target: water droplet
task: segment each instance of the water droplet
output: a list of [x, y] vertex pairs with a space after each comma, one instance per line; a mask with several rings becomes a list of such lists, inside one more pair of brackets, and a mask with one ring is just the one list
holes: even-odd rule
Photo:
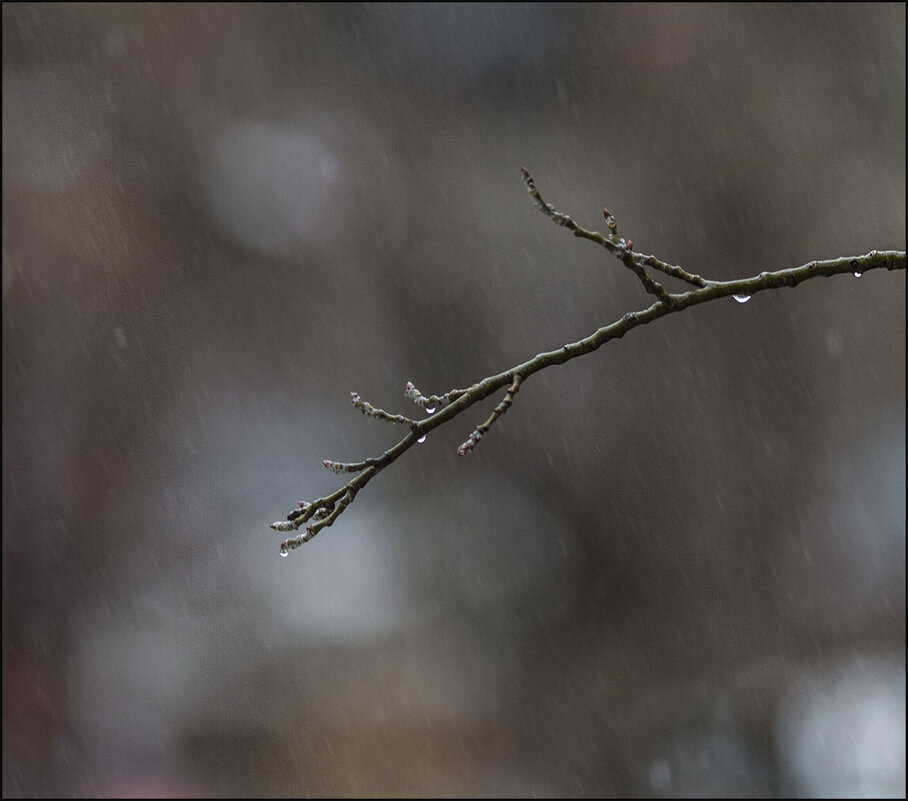
[[426, 413], [430, 415], [434, 414], [435, 410], [436, 412], [436, 407], [432, 406], [426, 406], [425, 409]]
[[417, 443], [423, 443], [426, 441], [427, 435], [423, 434], [425, 435], [423, 435], [417, 439]]
[[280, 551], [280, 556], [284, 558], [288, 556], [289, 552], [289, 550], [286, 546], [282, 545]]
[[862, 272], [858, 271], [854, 271], [853, 274], [854, 278], [858, 278], [862, 277]]
[[741, 293], [743, 294], [737, 294], [733, 295], [734, 300], [735, 300], [739, 303], [746, 303], [753, 297], [749, 294]]

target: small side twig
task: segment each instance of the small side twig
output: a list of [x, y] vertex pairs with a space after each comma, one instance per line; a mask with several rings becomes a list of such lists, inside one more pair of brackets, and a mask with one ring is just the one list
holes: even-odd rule
[[[679, 279], [691, 284], [696, 287], [701, 288], [705, 286], [708, 282], [699, 275], [692, 274], [681, 268], [664, 262], [652, 255], [634, 254], [642, 257], [642, 264], [659, 270], [671, 276]], [[633, 246], [630, 242], [628, 246]]]
[[615, 217], [606, 209], [602, 209], [609, 232], [608, 238], [595, 231], [588, 230], [580, 226], [569, 216], [558, 212], [542, 198], [531, 175], [525, 168], [521, 168], [523, 181], [534, 202], [536, 208], [560, 226], [572, 231], [575, 236], [593, 241], [611, 252], [619, 258], [625, 266], [633, 272], [641, 282], [646, 292], [655, 296], [666, 306], [671, 306], [675, 299], [662, 286], [648, 275], [642, 265], [642, 255], [633, 253], [633, 243], [618, 236]]
[[355, 392], [351, 392], [351, 401], [355, 408], [359, 409], [365, 416], [384, 420], [388, 422], [403, 424], [412, 428], [415, 424], [413, 420], [402, 415], [391, 414], [381, 409], [375, 407], [371, 404], [365, 401]]
[[452, 390], [442, 396], [434, 395], [426, 397], [408, 380], [404, 395], [422, 408], [429, 414], [434, 414], [436, 409], [443, 408], [447, 406], [459, 397], [465, 394], [466, 390]]
[[458, 455], [463, 456], [472, 451], [484, 434], [490, 429], [494, 422], [510, 408], [523, 380], [521, 374], [517, 373], [504, 397], [500, 403], [496, 406], [491, 415], [485, 422], [476, 428], [467, 440], [458, 447]]

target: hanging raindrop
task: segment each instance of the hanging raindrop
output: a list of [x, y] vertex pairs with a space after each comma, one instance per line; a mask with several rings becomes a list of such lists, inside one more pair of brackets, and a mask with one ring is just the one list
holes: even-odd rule
[[739, 303], [745, 303], [749, 301], [753, 297], [749, 294], [744, 293], [738, 294], [733, 295], [734, 300], [735, 300]]
[[862, 275], [863, 273], [859, 271], [855, 271], [854, 270], [853, 275], [855, 278], [859, 278], [863, 276]]
[[287, 545], [282, 545], [280, 551], [280, 556], [286, 558], [289, 553], [289, 549], [285, 546]]
[[435, 410], [436, 412], [436, 407], [432, 406], [426, 406], [425, 409], [426, 413], [430, 415], [434, 414]]
[[417, 443], [423, 443], [426, 441], [427, 435], [423, 434], [425, 435], [423, 435], [417, 439]]

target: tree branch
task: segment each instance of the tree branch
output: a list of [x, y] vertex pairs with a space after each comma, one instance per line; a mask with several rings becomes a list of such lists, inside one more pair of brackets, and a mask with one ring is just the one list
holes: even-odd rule
[[[582, 228], [569, 216], [557, 211], [543, 199], [528, 171], [522, 168], [523, 181], [537, 209], [558, 225], [607, 249], [635, 274], [647, 293], [657, 300], [647, 308], [627, 314], [583, 339], [537, 356], [496, 375], [488, 377], [466, 389], [454, 389], [442, 395], [425, 396], [409, 381], [403, 394], [431, 416], [419, 421], [383, 411], [362, 400], [357, 393], [351, 393], [352, 404], [365, 415], [409, 427], [409, 433], [395, 445], [380, 455], [358, 462], [346, 463], [324, 460], [324, 467], [335, 473], [357, 473], [356, 477], [335, 492], [311, 502], [302, 501], [287, 516], [286, 520], [273, 523], [270, 527], [281, 532], [297, 531], [305, 525], [304, 532], [284, 541], [279, 549], [282, 556], [299, 547], [335, 521], [368, 482], [433, 430], [504, 387], [507, 391], [488, 419], [477, 427], [458, 449], [458, 454], [464, 456], [475, 448], [482, 437], [510, 407], [523, 383], [536, 372], [592, 352], [612, 340], [621, 338], [632, 329], [698, 304], [730, 296], [743, 303], [759, 292], [797, 285], [812, 278], [845, 274], [860, 275], [874, 269], [905, 270], [905, 251], [872, 251], [866, 255], [811, 262], [804, 265], [732, 281], [711, 281], [633, 249], [633, 242], [618, 236], [615, 217], [603, 209], [608, 235]], [[683, 293], [670, 293], [645, 271], [647, 266], [691, 284], [693, 289]]]

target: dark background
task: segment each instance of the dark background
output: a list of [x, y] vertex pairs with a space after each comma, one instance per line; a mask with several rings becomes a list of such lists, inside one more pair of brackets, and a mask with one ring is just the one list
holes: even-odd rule
[[350, 391], [392, 412], [415, 413], [402, 391], [408, 379], [428, 394], [468, 385], [649, 305], [639, 283], [607, 253], [558, 229], [534, 210], [518, 176], [528, 166], [546, 198], [588, 227], [601, 227], [605, 205], [638, 248], [718, 280], [905, 244], [905, 5], [197, 5], [3, 4], [3, 795], [39, 795], [905, 795], [905, 274], [880, 271], [761, 294], [744, 306], [727, 299], [657, 321], [594, 354], [533, 376], [507, 414], [465, 460], [454, 452], [497, 400], [451, 421], [369, 485], [336, 525], [284, 560], [268, 523], [344, 482], [319, 463], [377, 455], [401, 433], [352, 409]]

